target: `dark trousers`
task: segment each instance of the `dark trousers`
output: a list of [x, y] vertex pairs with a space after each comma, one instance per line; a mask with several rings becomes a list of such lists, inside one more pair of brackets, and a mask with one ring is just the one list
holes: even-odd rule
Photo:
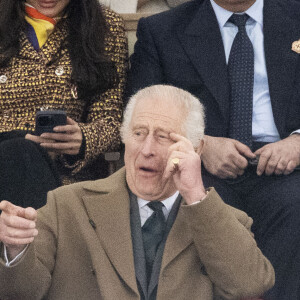
[[300, 171], [295, 171], [291, 174], [287, 176], [256, 176], [256, 167], [251, 167], [247, 169], [245, 176], [235, 180], [223, 180], [211, 175], [205, 170], [203, 170], [203, 180], [206, 187], [213, 185], [226, 203], [242, 210], [252, 217], [254, 221], [252, 228], [256, 240], [259, 247], [272, 264], [275, 270], [276, 280], [275, 286], [265, 295], [264, 299], [277, 300], [300, 300]]
[[26, 207], [30, 206], [36, 209], [41, 207], [46, 204], [46, 200], [47, 192], [61, 185], [59, 175], [53, 162], [47, 152], [47, 151], [34, 142], [29, 141], [24, 138], [25, 133], [21, 132], [13, 132], [9, 133], [0, 133], [0, 200], [7, 200], [19, 206]]

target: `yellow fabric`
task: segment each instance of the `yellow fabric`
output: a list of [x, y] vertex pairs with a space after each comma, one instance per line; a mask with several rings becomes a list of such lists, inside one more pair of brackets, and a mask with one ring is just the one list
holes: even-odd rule
[[45, 20], [32, 18], [28, 16], [25, 16], [26, 21], [34, 28], [38, 41], [40, 48], [43, 46], [54, 29], [54, 25], [51, 23]]

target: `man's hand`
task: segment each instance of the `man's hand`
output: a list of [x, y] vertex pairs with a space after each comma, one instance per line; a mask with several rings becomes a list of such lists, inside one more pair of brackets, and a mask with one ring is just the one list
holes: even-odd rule
[[16, 206], [9, 202], [4, 200], [5, 201], [0, 202], [0, 210], [2, 210], [0, 217], [0, 240], [7, 248], [8, 256], [10, 260], [14, 259], [27, 245], [33, 241], [38, 232], [36, 228], [36, 224], [37, 212], [32, 208], [24, 208]]
[[293, 172], [296, 167], [300, 165], [300, 134], [293, 134], [283, 140], [266, 145], [255, 152], [256, 155], [259, 156], [259, 160], [257, 168], [257, 173], [259, 176], [263, 174], [270, 175], [274, 174], [279, 175], [283, 174], [287, 175]]
[[207, 171], [216, 176], [223, 179], [228, 178], [235, 178], [239, 175], [243, 175], [244, 171], [248, 164], [247, 158], [252, 159], [256, 157], [252, 152], [249, 147], [245, 145], [238, 141], [228, 138], [205, 136], [205, 142], [203, 150], [201, 157], [204, 165]]
[[80, 128], [77, 122], [68, 117], [67, 118], [67, 125], [61, 126], [57, 126], [53, 129], [56, 133], [44, 133], [39, 136], [28, 134], [24, 137], [27, 139], [37, 143], [51, 152], [55, 152], [57, 154], [64, 154], [75, 155], [79, 154], [81, 145], [82, 144], [83, 136]]
[[[196, 153], [190, 141], [186, 138], [180, 135], [171, 132], [170, 137], [175, 143], [169, 147], [168, 152], [168, 164], [167, 164], [164, 176], [168, 178], [168, 177], [172, 176], [177, 189], [183, 197], [187, 203], [187, 204], [191, 204], [202, 199], [205, 195], [205, 189], [203, 185], [201, 174], [201, 162], [199, 154]], [[176, 167], [172, 161], [175, 158], [179, 159], [178, 165], [177, 163]]]

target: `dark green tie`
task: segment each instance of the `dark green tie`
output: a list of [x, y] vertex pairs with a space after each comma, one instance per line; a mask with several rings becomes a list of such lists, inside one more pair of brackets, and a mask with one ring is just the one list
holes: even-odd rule
[[159, 201], [152, 201], [147, 204], [154, 212], [146, 221], [142, 228], [142, 232], [143, 242], [145, 254], [146, 264], [148, 286], [150, 281], [152, 271], [153, 263], [154, 262], [157, 250], [160, 244], [163, 239], [166, 227], [166, 221], [162, 210], [163, 204]]

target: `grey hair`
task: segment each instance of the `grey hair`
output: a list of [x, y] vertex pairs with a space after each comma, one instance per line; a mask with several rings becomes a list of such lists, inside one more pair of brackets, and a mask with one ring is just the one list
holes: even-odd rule
[[199, 147], [200, 143], [204, 136], [205, 120], [204, 109], [199, 99], [194, 96], [190, 93], [182, 89], [173, 86], [167, 85], [154, 85], [140, 90], [130, 98], [125, 110], [122, 123], [121, 130], [121, 134], [122, 142], [124, 143], [128, 136], [133, 112], [137, 102], [142, 99], [147, 99], [151, 102], [151, 99], [172, 99], [175, 105], [183, 107], [186, 112], [182, 127], [182, 131], [185, 135], [185, 137], [189, 139], [193, 145], [195, 149]]

